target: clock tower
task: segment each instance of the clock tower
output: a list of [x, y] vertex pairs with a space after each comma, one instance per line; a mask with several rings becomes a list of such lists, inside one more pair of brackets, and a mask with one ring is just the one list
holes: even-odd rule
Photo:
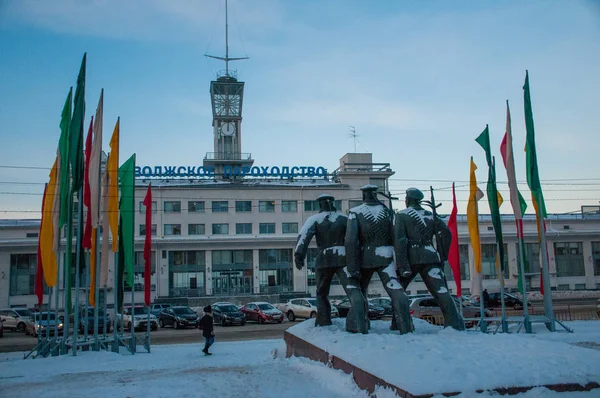
[[236, 71], [229, 69], [229, 62], [234, 61], [248, 59], [248, 57], [231, 58], [228, 54], [228, 27], [227, 4], [226, 0], [225, 5], [226, 48], [225, 57], [206, 55], [207, 57], [225, 61], [225, 70], [218, 72], [216, 81], [211, 81], [210, 90], [213, 119], [214, 152], [207, 152], [202, 165], [206, 168], [211, 166], [215, 167], [215, 175], [223, 178], [224, 168], [229, 165], [232, 169], [246, 167], [251, 167], [254, 161], [249, 153], [242, 153], [242, 133], [241, 129], [244, 83], [237, 80]]

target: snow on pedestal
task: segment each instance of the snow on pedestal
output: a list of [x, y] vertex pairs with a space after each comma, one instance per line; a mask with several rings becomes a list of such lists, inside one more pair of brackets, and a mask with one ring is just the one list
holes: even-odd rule
[[[578, 329], [595, 329], [595, 340], [600, 333], [600, 322], [578, 323], [586, 327], [575, 326], [575, 334], [557, 333], [550, 335], [502, 334], [490, 335], [477, 332], [460, 332], [431, 325], [419, 319], [414, 319], [416, 331], [412, 334], [402, 335], [389, 330], [390, 321], [372, 321], [369, 335], [347, 333], [344, 329], [345, 319], [333, 319], [334, 325], [325, 327], [314, 327], [314, 320], [308, 320], [291, 328], [286, 332], [326, 352], [330, 358], [335, 357], [400, 389], [413, 395], [459, 392], [473, 392], [479, 390], [564, 384], [577, 384], [600, 383], [600, 351], [573, 345]], [[292, 338], [286, 335], [289, 349]]]

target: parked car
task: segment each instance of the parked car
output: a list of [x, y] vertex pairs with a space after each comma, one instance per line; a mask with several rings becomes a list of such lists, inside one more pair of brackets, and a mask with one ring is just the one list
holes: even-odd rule
[[[513, 295], [508, 293], [504, 293], [505, 303], [505, 307], [509, 309], [519, 310], [523, 310], [523, 301], [517, 297]], [[496, 292], [494, 293], [489, 293], [489, 299], [486, 308], [490, 308], [495, 309], [501, 308], [501, 292]], [[479, 295], [472, 295], [471, 300], [475, 306], [479, 306]], [[528, 302], [528, 308], [532, 306], [531, 302]]]
[[[82, 305], [79, 309], [79, 333], [83, 335], [87, 324], [87, 331], [93, 333], [94, 329], [94, 315], [95, 311], [94, 307], [88, 306], [87, 308]], [[106, 326], [106, 333], [110, 333], [111, 329], [112, 322], [110, 316], [104, 313], [103, 309], [98, 309], [98, 329], [100, 333], [104, 333], [104, 329]], [[70, 325], [74, 326], [74, 317], [75, 315], [73, 310], [70, 315]]]
[[384, 309], [384, 315], [388, 316], [392, 316], [393, 312], [391, 303], [391, 299], [388, 297], [380, 297], [378, 298], [373, 298], [368, 300], [370, 304], [373, 304], [374, 306], [381, 307]]
[[3, 320], [4, 319], [0, 319], [0, 338], [2, 338], [4, 333]]
[[[368, 318], [374, 320], [383, 318], [385, 312], [385, 308], [377, 306], [370, 302], [368, 302]], [[349, 299], [344, 299], [337, 305], [337, 309], [340, 317], [347, 317], [349, 311], [351, 306]]]
[[162, 329], [167, 326], [172, 326], [176, 329], [184, 328], [190, 326], [196, 327], [198, 324], [200, 319], [196, 313], [190, 307], [184, 306], [174, 306], [164, 309], [159, 315], [159, 323]]
[[19, 332], [25, 332], [26, 322], [29, 318], [32, 312], [27, 308], [9, 308], [7, 309], [0, 309], [0, 317], [3, 321], [3, 325], [5, 330], [11, 330]]
[[[135, 330], [139, 329], [142, 330], [146, 330], [148, 318], [147, 307], [141, 306], [134, 306], [132, 310], [132, 306], [123, 307], [123, 314], [116, 313], [118, 328], [121, 324], [121, 314], [123, 319], [122, 320], [125, 330], [131, 330], [132, 325]], [[152, 331], [158, 330], [158, 323], [156, 317], [150, 313], [150, 326]]]
[[[317, 314], [317, 303], [315, 298], [312, 298], [302, 298], [289, 300], [283, 307], [283, 311], [286, 315], [289, 321], [294, 321], [298, 318], [306, 319], [311, 318], [316, 318]], [[331, 318], [339, 317], [339, 313], [337, 308], [332, 305], [331, 308]]]
[[156, 304], [152, 304], [150, 307], [151, 314], [158, 318], [161, 311], [165, 310], [163, 309], [171, 308], [171, 304], [162, 303], [164, 304], [162, 304], [158, 303], [154, 303]]
[[214, 322], [216, 324], [220, 324], [221, 326], [234, 325], [244, 325], [246, 322], [246, 315], [235, 305], [231, 303], [227, 302], [219, 302], [213, 304], [212, 307]]
[[[425, 320], [430, 323], [436, 325], [444, 325], [444, 319], [438, 303], [432, 296], [427, 296], [411, 299], [410, 300], [410, 312], [411, 316]], [[480, 318], [480, 309], [476, 306], [463, 306], [463, 318]], [[475, 319], [471, 321], [466, 321], [465, 326], [468, 328], [473, 327], [478, 323]], [[487, 309], [485, 309], [484, 316], [488, 317], [494, 315]], [[459, 303], [456, 298], [454, 301], [456, 306], [459, 307]]]
[[57, 327], [59, 336], [63, 333], [63, 323], [59, 317], [57, 317], [55, 312], [35, 312], [30, 315], [30, 317], [26, 323], [25, 334], [31, 335], [34, 337], [40, 336], [53, 335], [55, 331]]
[[273, 322], [282, 323], [284, 317], [282, 312], [276, 308], [272, 304], [265, 302], [252, 302], [248, 303], [241, 307], [240, 311], [246, 315], [247, 320], [255, 321], [262, 324], [262, 323]]

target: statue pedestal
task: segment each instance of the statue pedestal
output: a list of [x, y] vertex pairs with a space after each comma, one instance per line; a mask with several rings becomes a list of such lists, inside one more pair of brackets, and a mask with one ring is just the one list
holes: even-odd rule
[[369, 335], [351, 334], [344, 331], [345, 319], [337, 318], [331, 327], [314, 327], [314, 320], [307, 320], [288, 329], [284, 336], [287, 357], [295, 356], [306, 357], [353, 375], [354, 380], [359, 387], [373, 393], [379, 386], [394, 390], [400, 397], [428, 397], [438, 394], [450, 396], [463, 392], [497, 391], [502, 394], [516, 394], [538, 387], [559, 391], [587, 391], [600, 388], [600, 350], [588, 349], [557, 341], [557, 333], [544, 335], [540, 328], [538, 335], [513, 334], [488, 335], [477, 332], [460, 332], [431, 325], [419, 319], [415, 319], [415, 333], [403, 336], [389, 330], [390, 321], [371, 321], [371, 331]]

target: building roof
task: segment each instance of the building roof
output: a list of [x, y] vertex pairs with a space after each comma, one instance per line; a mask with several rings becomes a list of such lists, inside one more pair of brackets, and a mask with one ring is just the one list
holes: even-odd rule
[[0, 228], [6, 229], [13, 228], [40, 228], [41, 219], [0, 219]]
[[205, 189], [248, 189], [278, 187], [303, 188], [312, 187], [321, 188], [325, 187], [338, 188], [348, 188], [349, 185], [322, 179], [284, 180], [275, 178], [271, 179], [264, 178], [258, 179], [245, 179], [242, 181], [222, 181], [206, 179], [150, 179], [138, 178], [136, 181], [136, 187], [146, 187], [151, 183], [153, 187], [168, 187], [187, 188], [191, 187]]

